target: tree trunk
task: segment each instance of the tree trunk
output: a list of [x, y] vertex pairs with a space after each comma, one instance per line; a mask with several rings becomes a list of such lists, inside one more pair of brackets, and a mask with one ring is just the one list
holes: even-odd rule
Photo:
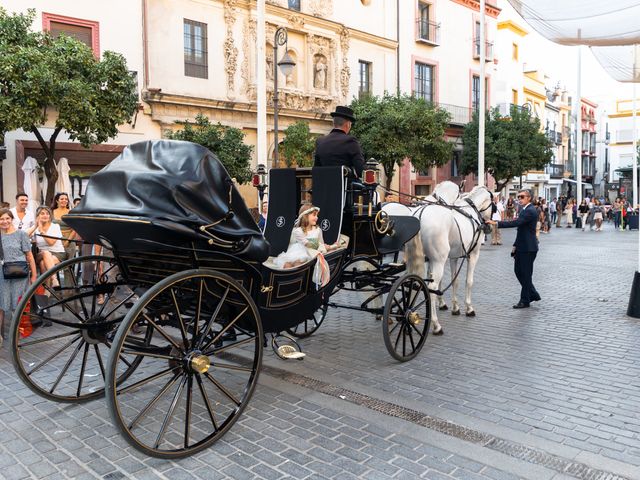
[[50, 138], [49, 142], [47, 143], [42, 136], [37, 127], [32, 126], [31, 130], [38, 140], [45, 154], [45, 158], [43, 166], [47, 181], [47, 190], [45, 193], [45, 205], [51, 205], [55, 192], [55, 184], [58, 178], [58, 174], [55, 159], [55, 144], [57, 137], [61, 130], [61, 127], [56, 128]]
[[385, 177], [385, 199], [390, 190], [392, 181], [394, 174], [394, 170], [395, 164], [392, 164], [391, 170], [389, 172], [385, 165], [384, 169]]

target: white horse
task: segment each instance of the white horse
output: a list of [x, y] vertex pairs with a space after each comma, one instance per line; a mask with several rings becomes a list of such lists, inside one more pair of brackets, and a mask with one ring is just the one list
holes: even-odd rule
[[[431, 278], [429, 289], [440, 291], [446, 259], [450, 260], [452, 283], [452, 315], [460, 315], [460, 310], [457, 300], [457, 283], [458, 261], [462, 258], [467, 258], [467, 272], [465, 298], [466, 316], [474, 316], [475, 312], [471, 303], [471, 292], [475, 268], [479, 255], [483, 225], [485, 220], [489, 220], [491, 216], [492, 193], [484, 187], [475, 187], [472, 191], [457, 198], [452, 198], [454, 190], [450, 185], [440, 184], [436, 189], [433, 196], [437, 203], [429, 202], [417, 207], [408, 207], [395, 203], [386, 204], [382, 209], [390, 215], [411, 215], [420, 218], [420, 234], [405, 245], [405, 258], [408, 273], [415, 273], [424, 278], [426, 277], [424, 258], [428, 259]], [[441, 295], [431, 294], [431, 311], [434, 328], [433, 333], [437, 335], [444, 332], [437, 318], [436, 299], [440, 309], [447, 309], [446, 305]], [[452, 182], [443, 182], [456, 186]], [[441, 204], [445, 202], [450, 206]]]

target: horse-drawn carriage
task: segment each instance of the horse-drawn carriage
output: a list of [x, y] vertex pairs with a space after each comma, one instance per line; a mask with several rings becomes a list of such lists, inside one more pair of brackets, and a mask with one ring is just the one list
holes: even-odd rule
[[[374, 170], [366, 170], [364, 182], [349, 180], [343, 167], [271, 170], [268, 220], [263, 236], [228, 175], [215, 156], [202, 147], [185, 142], [156, 141], [132, 145], [92, 179], [82, 203], [63, 219], [85, 240], [104, 253], [67, 260], [40, 276], [25, 294], [15, 313], [10, 332], [13, 363], [21, 379], [37, 394], [60, 402], [79, 402], [105, 395], [114, 421], [130, 445], [150, 455], [171, 458], [189, 455], [211, 445], [233, 425], [249, 402], [260, 370], [266, 335], [286, 331], [301, 338], [314, 332], [325, 317], [331, 294], [343, 289], [369, 291], [369, 299], [351, 308], [380, 314], [385, 345], [393, 357], [404, 362], [416, 356], [424, 345], [430, 325], [430, 295], [423, 278], [404, 273], [404, 264], [398, 262], [398, 250], [419, 231], [418, 219], [386, 216], [375, 201], [376, 180]], [[298, 205], [307, 198], [320, 208], [320, 223], [326, 243], [340, 242], [340, 248], [324, 255], [331, 274], [328, 283], [320, 286], [312, 281], [316, 259], [290, 269], [275, 268], [271, 258], [287, 248]], [[386, 294], [384, 309], [369, 306]], [[24, 333], [35, 325], [49, 322], [53, 326], [35, 328], [29, 336]], [[355, 269], [357, 262], [368, 264], [367, 270]]]

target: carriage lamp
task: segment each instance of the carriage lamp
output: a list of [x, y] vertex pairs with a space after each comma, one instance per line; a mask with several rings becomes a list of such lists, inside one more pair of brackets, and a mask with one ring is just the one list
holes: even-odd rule
[[264, 195], [264, 192], [267, 186], [266, 181], [267, 172], [264, 164], [261, 163], [257, 165], [257, 168], [252, 177], [252, 185], [259, 190], [260, 207], [262, 204], [263, 199]]
[[369, 185], [379, 184], [379, 173], [378, 168], [379, 164], [374, 158], [370, 158], [367, 162], [364, 170], [362, 176], [363, 176], [362, 180], [364, 184]]

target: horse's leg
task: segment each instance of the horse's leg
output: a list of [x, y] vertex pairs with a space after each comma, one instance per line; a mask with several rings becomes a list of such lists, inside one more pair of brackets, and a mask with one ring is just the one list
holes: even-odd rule
[[[434, 261], [430, 259], [431, 279], [429, 286], [430, 289], [440, 288], [440, 284], [442, 279], [444, 268], [444, 261]], [[438, 320], [437, 314], [436, 301], [438, 297], [435, 293], [430, 294], [431, 300], [431, 314], [433, 326], [433, 335], [440, 335], [444, 333], [443, 329]]]
[[466, 285], [465, 298], [466, 316], [471, 317], [475, 316], [476, 314], [471, 303], [471, 290], [473, 285], [474, 279], [474, 273], [476, 264], [479, 257], [480, 250], [477, 246], [470, 254], [468, 259], [467, 272]]
[[452, 278], [451, 288], [452, 310], [451, 315], [460, 315], [460, 310], [457, 299], [457, 293], [458, 281], [456, 275], [457, 270], [458, 266], [458, 258], [451, 258], [450, 261], [451, 278]]

